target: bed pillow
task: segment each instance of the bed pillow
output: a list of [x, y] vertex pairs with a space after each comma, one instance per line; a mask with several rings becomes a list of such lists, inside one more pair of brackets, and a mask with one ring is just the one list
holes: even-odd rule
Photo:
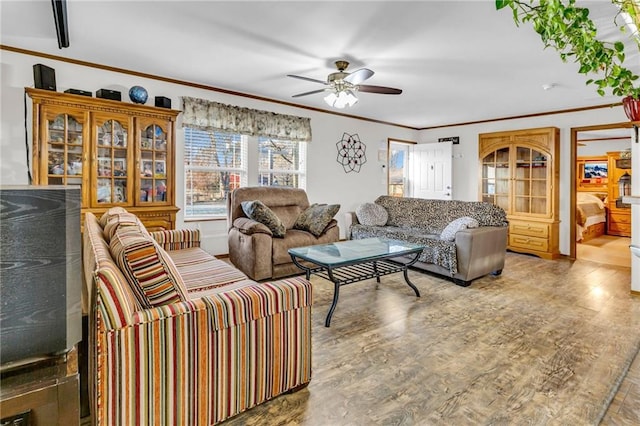
[[286, 228], [278, 216], [268, 207], [258, 200], [248, 201], [241, 202], [241, 206], [246, 216], [253, 220], [263, 224], [270, 229], [274, 237], [283, 238], [286, 233]]
[[318, 238], [337, 213], [340, 208], [340, 204], [327, 205], [329, 204], [320, 204], [314, 203], [299, 215], [293, 227], [295, 229], [301, 230], [309, 232]]
[[380, 205], [373, 203], [364, 203], [356, 208], [355, 214], [360, 224], [370, 226], [384, 226], [388, 219], [388, 213], [386, 209]]
[[455, 240], [455, 236], [457, 232], [468, 228], [476, 228], [480, 225], [476, 219], [469, 217], [461, 217], [450, 222], [441, 233], [440, 239], [453, 242]]

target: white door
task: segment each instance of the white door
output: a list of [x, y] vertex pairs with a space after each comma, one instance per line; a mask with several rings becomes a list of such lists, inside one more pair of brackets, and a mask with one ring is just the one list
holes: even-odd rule
[[440, 143], [418, 144], [413, 146], [413, 150], [410, 155], [410, 180], [411, 196], [416, 198], [439, 199], [449, 200], [452, 199], [452, 142], [444, 142]]

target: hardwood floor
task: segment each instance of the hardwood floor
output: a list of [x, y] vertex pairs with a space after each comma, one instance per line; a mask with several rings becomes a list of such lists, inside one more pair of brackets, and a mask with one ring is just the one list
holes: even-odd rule
[[[640, 425], [640, 360], [632, 362], [640, 344], [637, 331], [640, 326], [640, 298], [630, 295], [630, 268], [581, 260], [547, 260], [508, 252], [506, 267], [501, 277], [482, 277], [467, 288], [461, 288], [442, 278], [415, 271], [410, 271], [410, 277], [423, 294], [418, 300], [407, 285], [388, 276], [378, 286], [371, 280], [343, 288], [330, 329], [322, 326], [333, 292], [331, 284], [317, 277], [311, 278], [314, 286], [313, 331], [313, 378], [307, 389], [279, 397], [228, 420], [224, 425], [423, 425], [510, 424], [571, 425], [594, 424], [602, 417], [602, 425]], [[601, 394], [600, 403], [588, 400], [594, 394]]]
[[576, 243], [576, 258], [580, 260], [585, 260], [614, 265], [630, 267], [631, 263], [631, 254], [629, 248], [632, 239], [626, 237], [619, 237], [607, 235], [603, 235], [583, 243]]

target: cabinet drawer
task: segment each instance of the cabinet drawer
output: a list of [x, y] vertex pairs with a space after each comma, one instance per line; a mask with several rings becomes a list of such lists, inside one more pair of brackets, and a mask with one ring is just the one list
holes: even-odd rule
[[530, 222], [532, 223], [524, 222], [510, 222], [509, 227], [509, 233], [513, 234], [531, 236], [538, 237], [546, 239], [549, 235], [549, 225], [545, 224]]
[[548, 239], [514, 234], [509, 234], [509, 246], [515, 248], [519, 248], [547, 252], [549, 247]]
[[631, 235], [631, 224], [629, 223], [617, 223], [611, 222], [609, 225], [609, 233], [613, 233], [618, 235], [629, 236]]
[[621, 214], [611, 213], [609, 217], [610, 223], [625, 224], [631, 225], [631, 216], [626, 214]]

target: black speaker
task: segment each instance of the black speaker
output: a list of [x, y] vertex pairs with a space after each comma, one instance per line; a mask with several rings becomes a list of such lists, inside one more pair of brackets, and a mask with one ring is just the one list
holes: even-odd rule
[[42, 64], [36, 64], [33, 66], [34, 80], [34, 84], [35, 88], [56, 91], [55, 70]]
[[63, 353], [72, 348], [82, 338], [81, 311], [82, 272], [81, 255], [80, 186], [40, 186], [18, 185], [14, 186], [0, 186], [0, 362], [4, 366], [13, 361], [21, 361], [40, 356]]

